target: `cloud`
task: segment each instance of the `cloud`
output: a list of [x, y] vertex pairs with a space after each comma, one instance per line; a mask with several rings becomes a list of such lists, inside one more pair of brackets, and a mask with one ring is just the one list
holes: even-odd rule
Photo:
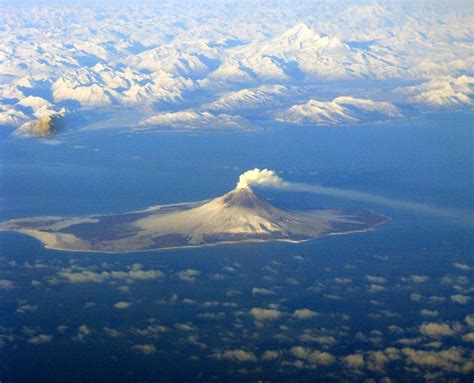
[[65, 283], [103, 283], [107, 281], [117, 279], [117, 280], [138, 281], [152, 280], [161, 278], [165, 276], [165, 274], [158, 270], [141, 270], [136, 268], [129, 271], [103, 271], [99, 273], [97, 272], [87, 270], [79, 272], [73, 272], [69, 270], [64, 270], [59, 272], [53, 276], [48, 278], [48, 283], [52, 284]]
[[38, 307], [38, 305], [36, 305], [24, 303], [24, 304], [19, 305], [19, 306], [16, 311], [18, 313], [24, 314], [24, 313], [36, 311]]
[[469, 303], [471, 299], [469, 296], [458, 294], [454, 295], [453, 294], [450, 298], [453, 302], [461, 304], [465, 304]]
[[235, 361], [240, 362], [254, 362], [258, 361], [256, 355], [252, 352], [247, 351], [242, 349], [233, 349], [235, 350], [217, 351], [211, 355], [213, 356], [211, 357], [218, 359], [223, 359]]
[[432, 323], [423, 323], [419, 328], [421, 333], [427, 336], [434, 337], [438, 338], [439, 337], [451, 336], [455, 334], [454, 330], [447, 324], [441, 323], [436, 323], [430, 322]]
[[417, 365], [426, 368], [438, 368], [452, 372], [463, 373], [468, 373], [474, 371], [474, 365], [470, 359], [471, 353], [470, 357], [466, 351], [458, 347], [453, 347], [449, 349], [438, 351], [430, 351], [416, 350], [409, 348], [402, 349], [403, 354], [406, 356], [408, 363]]
[[371, 275], [367, 275], [365, 276], [370, 283], [376, 283], [378, 284], [385, 283], [388, 281], [383, 277], [378, 277]]
[[28, 343], [37, 345], [40, 344], [50, 343], [53, 339], [54, 338], [50, 335], [44, 334], [40, 334], [38, 335], [33, 337], [28, 340]]
[[453, 266], [458, 269], [465, 271], [469, 271], [472, 270], [472, 267], [468, 265], [469, 264], [455, 262], [454, 264], [453, 262]]
[[295, 346], [290, 349], [290, 353], [297, 358], [305, 360], [309, 363], [312, 364], [325, 365], [329, 365], [334, 363], [336, 359], [332, 354], [326, 352], [322, 352], [318, 350], [314, 351], [308, 347]]
[[344, 364], [349, 367], [352, 368], [363, 368], [364, 366], [364, 356], [360, 354], [352, 354], [348, 355], [342, 359]]
[[150, 355], [155, 354], [157, 350], [153, 344], [137, 344], [131, 347], [132, 350], [145, 355]]
[[448, 208], [441, 208], [423, 203], [390, 198], [370, 193], [354, 190], [323, 186], [289, 182], [284, 180], [273, 171], [268, 169], [262, 169], [255, 168], [240, 175], [237, 188], [250, 188], [254, 186], [300, 192], [312, 193], [331, 196], [337, 198], [352, 200], [387, 206], [395, 209], [399, 209], [448, 219], [454, 219], [465, 225], [474, 227], [474, 220], [471, 212], [458, 209]]
[[468, 315], [465, 317], [465, 321], [470, 327], [474, 327], [474, 314], [472, 315]]
[[143, 336], [154, 336], [158, 334], [161, 334], [169, 330], [168, 329], [168, 328], [164, 326], [160, 325], [151, 325], [143, 329], [134, 329], [131, 331], [135, 334]]
[[471, 333], [467, 333], [462, 336], [462, 339], [467, 342], [474, 342], [474, 332], [469, 332]]
[[193, 282], [197, 279], [195, 278], [200, 275], [200, 271], [192, 269], [186, 269], [188, 270], [181, 271], [176, 273], [181, 280], [188, 282]]
[[13, 281], [4, 279], [1, 279], [0, 282], [0, 289], [3, 290], [8, 290], [13, 288], [14, 286], [14, 285]]
[[129, 308], [132, 304], [132, 303], [124, 301], [121, 301], [114, 304], [114, 307], [118, 309], [125, 309]]
[[280, 318], [283, 314], [281, 311], [273, 309], [255, 308], [255, 307], [250, 310], [250, 314], [257, 320], [274, 320]]
[[198, 329], [193, 323], [189, 322], [185, 323], [177, 323], [175, 324], [175, 328], [179, 330], [191, 332], [193, 331], [197, 331]]
[[293, 316], [294, 317], [300, 319], [310, 319], [318, 315], [318, 313], [313, 311], [309, 309], [298, 309], [294, 311]]
[[249, 188], [252, 186], [268, 187], [277, 188], [285, 188], [287, 184], [285, 181], [275, 174], [275, 172], [267, 169], [260, 169], [256, 168], [248, 171], [240, 175], [239, 180], [237, 184], [237, 188]]
[[76, 334], [73, 338], [74, 341], [85, 342], [86, 338], [92, 335], [92, 331], [91, 330], [87, 325], [83, 324], [82, 325], [78, 327], [78, 330]]
[[380, 285], [372, 284], [369, 287], [369, 292], [372, 293], [376, 293], [381, 292], [385, 290], [385, 287]]
[[276, 293], [268, 289], [262, 288], [255, 288], [255, 286], [252, 290], [252, 294], [257, 295], [272, 295]]
[[104, 333], [110, 337], [114, 338], [119, 337], [123, 335], [122, 333], [112, 328], [110, 328], [106, 326], [106, 327], [103, 328]]
[[435, 310], [422, 309], [421, 311], [420, 309], [420, 315], [424, 316], [435, 317], [439, 315], [439, 312]]
[[267, 360], [267, 361], [271, 360], [275, 360], [279, 358], [280, 357], [280, 353], [281, 352], [272, 350], [268, 350], [264, 352], [261, 357], [261, 360]]
[[407, 278], [402, 278], [403, 280], [410, 281], [416, 283], [423, 283], [429, 280], [431, 278], [427, 276], [417, 275], [411, 275]]

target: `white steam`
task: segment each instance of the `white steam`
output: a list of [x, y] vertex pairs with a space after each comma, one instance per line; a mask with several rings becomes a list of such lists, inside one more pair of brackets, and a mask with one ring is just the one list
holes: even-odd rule
[[237, 188], [245, 188], [250, 189], [251, 185], [263, 187], [267, 187], [278, 188], [280, 189], [285, 187], [286, 182], [277, 175], [276, 176], [275, 172], [267, 169], [262, 169], [255, 168], [255, 169], [247, 171], [240, 176], [237, 184]]
[[474, 223], [473, 214], [464, 210], [448, 208], [442, 208], [422, 203], [390, 198], [370, 193], [353, 190], [317, 185], [310, 185], [302, 183], [293, 183], [284, 180], [280, 177], [272, 170], [255, 168], [244, 173], [239, 178], [237, 188], [250, 188], [254, 186], [282, 189], [290, 191], [305, 192], [326, 195], [339, 198], [360, 201], [375, 204], [383, 205], [398, 209], [445, 218], [449, 218], [457, 220], [466, 225], [474, 227]]

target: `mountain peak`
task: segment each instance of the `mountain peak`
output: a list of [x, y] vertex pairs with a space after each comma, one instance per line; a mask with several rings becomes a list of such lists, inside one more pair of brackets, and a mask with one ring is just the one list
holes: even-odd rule
[[282, 39], [290, 41], [297, 41], [318, 40], [324, 37], [320, 35], [305, 23], [300, 23], [289, 29], [280, 36]]
[[223, 204], [226, 208], [235, 207], [255, 208], [256, 207], [267, 203], [259, 197], [248, 187], [239, 187], [231, 191], [220, 197]]

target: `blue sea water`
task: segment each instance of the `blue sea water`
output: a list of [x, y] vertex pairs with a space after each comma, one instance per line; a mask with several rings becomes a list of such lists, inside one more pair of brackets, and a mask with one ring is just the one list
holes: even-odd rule
[[[366, 208], [391, 216], [392, 220], [374, 231], [320, 239], [300, 244], [276, 243], [235, 245], [126, 254], [73, 253], [44, 249], [38, 241], [17, 233], [0, 233], [0, 280], [12, 281], [13, 287], [0, 290], [0, 381], [9, 382], [234, 381], [315, 381], [347, 381], [389, 377], [396, 381], [424, 381], [427, 371], [470, 382], [469, 373], [412, 364], [400, 350], [400, 358], [386, 363], [383, 369], [369, 369], [370, 353], [393, 347], [399, 350], [408, 347], [423, 351], [459, 348], [467, 356], [473, 345], [461, 338], [469, 330], [464, 318], [473, 312], [473, 294], [474, 242], [473, 230], [453, 220], [371, 204], [306, 193], [257, 190], [276, 205], [303, 208], [315, 207]], [[69, 216], [123, 212], [155, 205], [212, 198], [233, 189], [240, 173], [255, 167], [273, 169], [287, 180], [356, 190], [468, 212], [474, 211], [473, 184], [473, 130], [471, 113], [425, 115], [417, 120], [342, 128], [305, 128], [276, 126], [263, 132], [218, 134], [138, 133], [118, 129], [68, 133], [48, 142], [0, 138], [0, 220], [43, 215]], [[68, 283], [60, 278], [62, 273], [129, 271], [134, 269], [163, 271], [163, 278], [140, 280], [112, 278], [100, 282]], [[424, 322], [463, 324], [459, 335], [432, 339], [419, 331]], [[332, 363], [315, 363], [296, 356], [294, 346], [332, 354]], [[342, 361], [345, 356], [360, 352], [368, 363], [355, 374]], [[281, 315], [273, 320], [257, 320], [250, 314], [252, 308], [276, 309]], [[299, 309], [309, 309], [319, 314], [303, 321], [292, 314]], [[249, 359], [238, 361], [228, 350], [245, 350]], [[183, 280], [181, 272], [191, 269], [199, 272], [196, 276]], [[454, 294], [472, 298], [463, 304], [452, 300]], [[269, 349], [279, 354], [275, 359], [261, 358]], [[130, 307], [118, 310], [113, 304], [127, 301]], [[420, 314], [422, 309], [438, 313], [432, 317]], [[151, 326], [163, 326], [162, 330], [143, 332]], [[148, 345], [148, 353], [135, 346]], [[415, 282], [411, 275], [426, 277]], [[104, 328], [116, 330], [113, 337]], [[81, 325], [88, 329], [79, 336]], [[267, 289], [261, 294], [252, 289]]]

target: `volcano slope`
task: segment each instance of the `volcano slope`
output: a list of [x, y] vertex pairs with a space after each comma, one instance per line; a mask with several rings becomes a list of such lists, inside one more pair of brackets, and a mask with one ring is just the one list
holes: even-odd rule
[[364, 210], [344, 210], [322, 209], [303, 211], [288, 210], [276, 207], [256, 194], [249, 188], [238, 188], [226, 194], [208, 201], [182, 204], [154, 206], [145, 210], [114, 215], [98, 215], [83, 217], [36, 217], [12, 220], [0, 223], [0, 231], [13, 231], [29, 235], [41, 241], [47, 248], [72, 251], [128, 252], [170, 248], [256, 241], [276, 241], [299, 242], [330, 235], [366, 231], [386, 221], [387, 217]]

